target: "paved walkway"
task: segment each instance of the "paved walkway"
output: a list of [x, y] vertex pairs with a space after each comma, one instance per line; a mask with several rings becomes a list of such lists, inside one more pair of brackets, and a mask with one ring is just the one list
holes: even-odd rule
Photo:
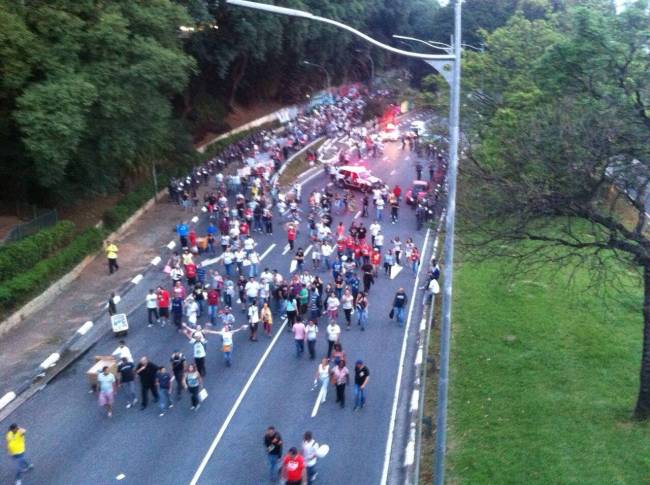
[[160, 248], [175, 238], [174, 227], [180, 218], [189, 219], [188, 214], [165, 197], [162, 202], [154, 206], [132, 225], [118, 241], [120, 270], [112, 275], [108, 274], [106, 260], [101, 253], [56, 299], [52, 304], [28, 318], [0, 338], [0, 396], [15, 389], [23, 382], [31, 377], [38, 366], [47, 356], [54, 352], [86, 321], [90, 319], [105, 307], [111, 291], [116, 292], [149, 265], [151, 260], [160, 253]]

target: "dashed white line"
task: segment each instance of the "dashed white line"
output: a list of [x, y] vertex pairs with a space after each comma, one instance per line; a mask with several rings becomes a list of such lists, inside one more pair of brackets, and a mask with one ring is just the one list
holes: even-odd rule
[[81, 336], [85, 335], [93, 326], [94, 325], [92, 321], [86, 321], [77, 331]]
[[5, 394], [1, 399], [0, 397], [0, 410], [1, 410], [14, 400], [17, 396], [16, 396], [15, 392], [11, 391]]
[[277, 244], [273, 243], [265, 250], [263, 254], [259, 257], [260, 261], [264, 259], [274, 248], [276, 245]]
[[395, 264], [392, 268], [391, 270], [390, 279], [394, 279], [401, 271], [403, 268], [404, 267], [397, 264]]
[[166, 247], [171, 250], [173, 250], [176, 246], [176, 242], [174, 241], [170, 241], [170, 243], [168, 243]]
[[116, 480], [120, 481], [124, 479], [126, 477], [125, 474], [121, 473], [116, 476]]
[[306, 257], [312, 249], [313, 246], [311, 245], [309, 245], [304, 252], [304, 256]]
[[319, 383], [320, 388], [317, 396], [316, 401], [312, 410], [311, 417], [315, 417], [319, 409], [322, 399], [322, 395], [324, 391], [324, 390], [323, 386]]
[[206, 267], [213, 264], [217, 263], [223, 259], [223, 255], [217, 257], [205, 260], [201, 263], [202, 268], [203, 267]]
[[156, 256], [156, 257], [152, 259], [150, 264], [156, 266], [161, 262], [161, 258], [160, 256]]
[[197, 222], [198, 224], [199, 218], [198, 216], [194, 216], [191, 220], [191, 222], [196, 224]]
[[56, 364], [60, 358], [60, 354], [55, 352], [56, 353], [53, 353], [49, 356], [41, 363], [39, 367], [44, 370], [45, 370], [56, 365]]
[[132, 283], [136, 285], [140, 283], [138, 282], [141, 282], [144, 276], [141, 274], [137, 274], [131, 281]]
[[396, 174], [397, 172], [396, 168], [395, 170], [394, 168], [390, 173], [391, 176]]
[[410, 410], [411, 412], [416, 411], [419, 407], [419, 391], [418, 389], [414, 389], [412, 394], [410, 406]]
[[354, 219], [358, 219], [360, 217], [361, 213], [361, 211], [357, 211], [357, 212], [354, 217]]
[[290, 248], [289, 244], [285, 245], [285, 246], [283, 250], [282, 255], [286, 255]]
[[278, 330], [271, 343], [267, 348], [257, 365], [253, 371], [230, 411], [208, 450], [191, 480], [190, 485], [196, 485], [215, 450], [232, 420], [240, 405], [265, 361], [283, 332], [288, 320], [284, 319], [282, 326]]

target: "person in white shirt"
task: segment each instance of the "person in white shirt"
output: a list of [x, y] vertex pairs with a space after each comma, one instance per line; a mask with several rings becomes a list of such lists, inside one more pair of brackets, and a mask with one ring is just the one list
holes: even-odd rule
[[191, 326], [196, 326], [198, 320], [198, 316], [199, 308], [198, 304], [192, 296], [189, 296], [186, 300], [186, 315]]
[[249, 340], [254, 341], [258, 341], [256, 336], [260, 318], [259, 315], [259, 309], [257, 305], [257, 300], [253, 299], [248, 309], [248, 319], [250, 327], [250, 335]]
[[253, 301], [257, 299], [260, 287], [258, 282], [253, 278], [251, 277], [245, 286], [245, 291], [247, 299], [249, 304], [253, 303]]
[[372, 246], [375, 246], [375, 239], [376, 237], [379, 233], [381, 229], [381, 226], [376, 220], [371, 223], [369, 227], [369, 231], [371, 236], [371, 242]]
[[220, 335], [222, 338], [222, 346], [226, 366], [230, 367], [232, 363], [233, 339], [233, 335], [238, 332], [246, 328], [248, 326], [244, 325], [241, 326], [237, 329], [233, 331], [230, 325], [226, 324], [221, 331], [205, 330], [206, 333], [210, 333]]
[[130, 349], [126, 345], [124, 340], [120, 340], [117, 348], [113, 351], [112, 355], [115, 356], [118, 362], [125, 358], [126, 358], [128, 362], [133, 363], [134, 361]]
[[306, 468], [307, 474], [307, 484], [310, 485], [316, 480], [318, 474], [316, 469], [317, 457], [317, 453], [319, 446], [317, 442], [313, 438], [311, 431], [305, 432], [302, 447], [302, 453]]
[[249, 256], [251, 252], [252, 252], [256, 245], [256, 244], [253, 238], [249, 235], [244, 241], [244, 249]]
[[331, 267], [330, 257], [333, 251], [333, 249], [331, 245], [326, 241], [321, 245], [321, 251], [323, 262], [324, 260], [325, 267], [330, 271]]
[[148, 314], [148, 325], [149, 327], [153, 326], [154, 320], [159, 323], [159, 318], [157, 302], [157, 295], [153, 289], [150, 289], [145, 298], [146, 306]]
[[310, 355], [310, 359], [315, 359], [315, 347], [318, 334], [319, 330], [314, 321], [310, 319], [306, 327], [306, 335], [308, 350]]
[[338, 342], [341, 331], [340, 327], [335, 320], [331, 320], [326, 328], [328, 339], [328, 353], [327, 355], [330, 359], [334, 344]]
[[319, 394], [321, 398], [321, 403], [325, 403], [327, 394], [330, 377], [330, 371], [329, 358], [324, 357], [318, 367], [316, 374], [316, 378], [314, 382], [314, 387], [320, 382], [320, 387]]

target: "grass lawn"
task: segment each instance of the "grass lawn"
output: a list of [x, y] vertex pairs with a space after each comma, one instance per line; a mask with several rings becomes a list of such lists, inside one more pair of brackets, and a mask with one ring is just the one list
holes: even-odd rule
[[[296, 180], [298, 176], [311, 167], [307, 159], [307, 150], [303, 153], [293, 158], [282, 174], [279, 178], [278, 182], [280, 186], [285, 187], [291, 184]], [[311, 146], [310, 150], [315, 151], [326, 141], [323, 139]]]
[[[567, 288], [565, 270], [550, 266], [546, 273], [522, 276], [519, 281], [507, 280], [500, 269], [504, 261], [479, 263], [464, 261], [461, 251], [455, 280], [447, 468], [448, 483], [484, 484], [560, 484], [650, 484], [650, 426], [630, 421], [637, 392], [642, 332], [641, 287], [626, 296], [625, 302], [605, 301], [592, 291], [585, 291], [587, 274], [578, 272], [576, 284]], [[435, 390], [438, 374], [430, 374], [428, 390]]]

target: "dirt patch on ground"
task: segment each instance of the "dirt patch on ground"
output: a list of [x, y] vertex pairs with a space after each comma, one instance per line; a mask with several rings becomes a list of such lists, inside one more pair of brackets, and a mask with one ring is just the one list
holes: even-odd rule
[[4, 215], [0, 215], [0, 240], [3, 240], [12, 228], [16, 225], [22, 222], [20, 218], [16, 216]]
[[73, 206], [64, 208], [59, 210], [59, 219], [71, 220], [76, 225], [76, 230], [80, 232], [89, 227], [96, 225], [102, 218], [103, 213], [115, 205], [123, 196], [122, 194], [114, 194], [107, 196], [97, 196], [82, 200], [77, 204]]

